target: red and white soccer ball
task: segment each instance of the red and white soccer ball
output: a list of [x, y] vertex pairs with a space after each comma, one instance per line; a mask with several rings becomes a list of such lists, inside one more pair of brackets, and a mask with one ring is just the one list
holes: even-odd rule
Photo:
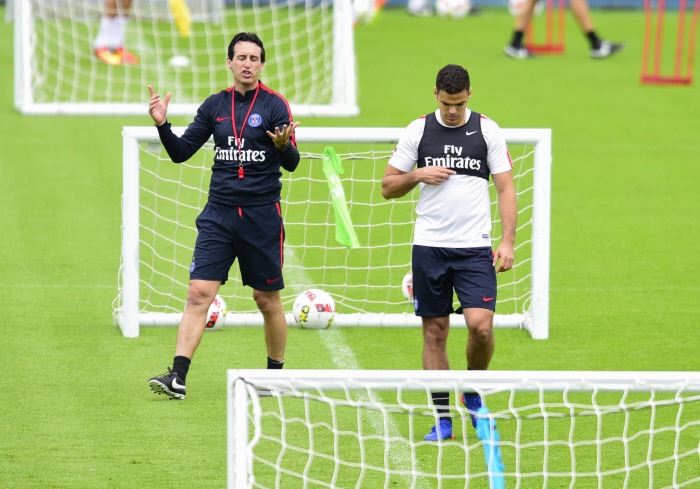
[[[508, 0], [508, 9], [512, 16], [517, 17], [525, 7], [527, 0]], [[539, 15], [544, 10], [545, 4], [545, 0], [538, 0], [535, 6], [534, 11], [534, 15]]]
[[401, 284], [403, 296], [409, 301], [413, 301], [413, 285], [412, 270], [409, 270], [405, 275], [402, 281], [402, 286]]
[[335, 315], [335, 304], [333, 298], [327, 293], [320, 289], [309, 289], [298, 295], [293, 306], [293, 315], [296, 322], [304, 329], [326, 329], [332, 325]]
[[471, 0], [436, 0], [435, 8], [438, 16], [455, 19], [461, 18], [467, 15], [471, 8]]
[[225, 321], [226, 305], [222, 297], [217, 294], [214, 300], [208, 309], [206, 325], [205, 331], [220, 330], [223, 326]]

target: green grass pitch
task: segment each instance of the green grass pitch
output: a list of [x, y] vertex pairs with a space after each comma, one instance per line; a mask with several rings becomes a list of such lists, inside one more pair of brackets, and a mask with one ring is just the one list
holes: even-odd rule
[[[458, 21], [412, 18], [399, 9], [386, 11], [376, 24], [355, 29], [361, 115], [354, 118], [300, 118], [304, 126], [401, 126], [436, 107], [432, 93], [436, 71], [446, 63], [463, 63], [472, 75], [473, 95], [469, 106], [507, 127], [548, 127], [553, 129], [553, 166], [550, 339], [535, 342], [524, 331], [497, 330], [493, 369], [589, 370], [698, 370], [700, 273], [700, 201], [696, 187], [700, 181], [699, 80], [689, 87], [642, 86], [639, 82], [644, 22], [642, 12], [594, 12], [596, 25], [602, 36], [628, 43], [623, 53], [604, 61], [589, 60], [585, 41], [569, 17], [566, 54], [520, 62], [504, 58], [501, 51], [510, 34], [512, 19], [502, 8]], [[148, 117], [22, 117], [13, 109], [12, 25], [0, 22], [0, 230], [0, 488], [43, 488], [224, 487], [226, 479], [225, 369], [264, 367], [265, 351], [260, 328], [230, 328], [204, 338], [188, 378], [189, 394], [186, 402], [168, 402], [150, 392], [145, 381], [171, 363], [176, 333], [173, 328], [146, 328], [137, 340], [125, 340], [110, 319], [120, 252], [121, 126], [150, 124]], [[292, 368], [420, 369], [421, 336], [419, 329], [349, 329], [315, 332], [290, 329], [286, 366]], [[465, 330], [454, 330], [448, 344], [453, 368], [464, 368]], [[328, 347], [329, 339], [353, 352], [352, 363], [341, 363]], [[173, 118], [175, 125], [187, 124], [187, 118]], [[598, 487], [581, 481], [575, 487]]]

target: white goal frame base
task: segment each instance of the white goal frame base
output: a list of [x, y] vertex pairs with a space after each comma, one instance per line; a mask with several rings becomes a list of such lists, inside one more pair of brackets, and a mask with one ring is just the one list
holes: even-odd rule
[[[336, 314], [333, 323], [333, 327], [421, 327], [421, 318], [413, 314], [407, 314], [352, 313], [354, 314]], [[139, 313], [139, 322], [140, 326], [175, 326], [179, 324], [182, 314], [170, 313]], [[261, 313], [227, 313], [222, 326], [231, 327], [263, 326], [263, 319]], [[522, 328], [527, 329], [531, 321], [527, 314], [510, 314], [506, 315], [494, 314], [494, 326], [504, 328]], [[450, 327], [466, 327], [463, 315], [452, 314], [450, 318]], [[292, 313], [285, 313], [288, 326], [295, 326], [296, 324]]]

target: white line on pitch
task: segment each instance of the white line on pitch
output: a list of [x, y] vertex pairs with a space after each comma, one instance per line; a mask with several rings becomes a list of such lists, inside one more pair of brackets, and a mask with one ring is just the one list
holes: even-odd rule
[[[341, 329], [332, 328], [318, 332], [336, 366], [342, 370], [359, 370], [361, 367], [354, 353], [345, 340]], [[401, 477], [407, 482], [404, 486], [418, 489], [429, 488], [426, 481], [411, 476], [412, 461], [405, 450], [390, 449], [389, 454], [392, 466], [402, 472]], [[402, 438], [400, 431], [391, 418], [382, 416], [378, 411], [366, 410], [365, 415], [376, 433], [383, 433], [387, 431], [390, 438]], [[289, 283], [306, 284], [313, 283], [310, 277], [300, 267], [289, 274], [290, 278]], [[357, 400], [361, 402], [378, 402], [373, 395], [361, 394]], [[297, 262], [292, 248], [286, 248], [285, 253], [285, 260]], [[302, 292], [302, 289], [295, 292]], [[414, 462], [418, 465], [418, 461]]]
[[[359, 370], [360, 366], [352, 350], [347, 344], [341, 329], [330, 329], [319, 332], [336, 366], [343, 370]], [[427, 481], [410, 477], [412, 462], [406, 450], [390, 449], [389, 454], [392, 466], [402, 472], [401, 476], [407, 483], [411, 483], [410, 488], [428, 488]], [[364, 414], [371, 424], [375, 432], [382, 434], [385, 430], [385, 423], [389, 438], [398, 438], [402, 437], [396, 424], [388, 417], [384, 417], [377, 411], [368, 410]], [[369, 402], [380, 403], [371, 392], [369, 395], [361, 394], [357, 400], [361, 402]]]

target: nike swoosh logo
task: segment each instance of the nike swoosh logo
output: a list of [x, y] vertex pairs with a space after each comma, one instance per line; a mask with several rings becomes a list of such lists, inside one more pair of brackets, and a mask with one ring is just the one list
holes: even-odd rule
[[270, 284], [274, 283], [281, 279], [281, 277], [278, 277], [274, 279], [267, 279], [267, 283]]
[[185, 389], [186, 387], [186, 386], [179, 383], [177, 379], [178, 378], [174, 378], [172, 382], [172, 387], [179, 389]]
[[496, 298], [492, 297], [487, 297], [483, 296], [482, 298], [484, 302], [487, 302], [492, 301]]
[[476, 133], [478, 131], [474, 131], [470, 132], [468, 131], [467, 130], [466, 135], [469, 136]]
[[217, 122], [223, 121], [229, 119], [230, 119], [230, 115], [229, 117], [221, 117], [217, 116], [216, 121], [217, 119]]

